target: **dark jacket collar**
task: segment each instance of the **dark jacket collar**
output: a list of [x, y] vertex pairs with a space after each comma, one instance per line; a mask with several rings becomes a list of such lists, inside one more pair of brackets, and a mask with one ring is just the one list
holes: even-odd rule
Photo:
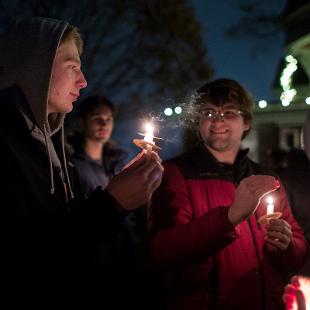
[[239, 183], [246, 175], [252, 174], [251, 171], [250, 159], [247, 156], [249, 149], [241, 149], [238, 153], [234, 164], [227, 164], [219, 162], [202, 143], [196, 147], [189, 151], [181, 155], [175, 159], [177, 163], [181, 168], [186, 177], [191, 178], [205, 179], [206, 178], [213, 178], [229, 180], [235, 183]]

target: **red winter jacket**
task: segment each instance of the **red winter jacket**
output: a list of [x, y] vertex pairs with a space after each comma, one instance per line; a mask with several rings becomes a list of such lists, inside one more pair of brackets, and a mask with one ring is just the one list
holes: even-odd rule
[[253, 174], [267, 174], [261, 167], [250, 160], [244, 151], [240, 151], [234, 165], [221, 164], [202, 146], [164, 163], [165, 171], [162, 183], [153, 196], [149, 211], [149, 242], [151, 257], [164, 270], [168, 309], [189, 310], [216, 309], [271, 309], [278, 310], [284, 308], [281, 298], [285, 284], [284, 278], [287, 273], [297, 270], [305, 261], [307, 246], [302, 230], [293, 217], [282, 187], [272, 194], [274, 199], [275, 210], [283, 213], [282, 218], [291, 225], [293, 236], [288, 249], [279, 255], [268, 252], [264, 245], [265, 226], [257, 224], [257, 219], [266, 213], [266, 201], [262, 200], [255, 214], [235, 228], [228, 220], [227, 211], [233, 200], [237, 184], [244, 178]]

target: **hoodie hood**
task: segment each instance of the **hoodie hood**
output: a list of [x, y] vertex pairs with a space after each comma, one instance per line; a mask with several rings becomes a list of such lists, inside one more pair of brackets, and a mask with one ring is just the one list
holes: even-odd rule
[[61, 113], [53, 113], [48, 116], [47, 112], [48, 104], [48, 98], [52, 69], [57, 49], [60, 43], [61, 38], [68, 25], [66, 21], [60, 21], [47, 18], [33, 18], [20, 20], [11, 24], [5, 32], [0, 35], [0, 89], [4, 89], [16, 85], [20, 88], [27, 100], [29, 107], [25, 107], [24, 111], [30, 109], [32, 115], [27, 115], [31, 120], [42, 132], [46, 129], [51, 135], [58, 131], [62, 125], [64, 120], [65, 114]]
[[[26, 99], [26, 102], [15, 102], [16, 106], [23, 115], [33, 138], [41, 142], [46, 148], [47, 155], [49, 160], [51, 184], [50, 193], [54, 193], [54, 180], [53, 163], [63, 180], [66, 197], [68, 202], [66, 183], [68, 185], [71, 197], [74, 198], [68, 174], [64, 145], [64, 137], [63, 124], [65, 113], [52, 113], [48, 115], [48, 100], [53, 66], [55, 59], [58, 46], [65, 31], [69, 24], [67, 22], [46, 18], [33, 18], [31, 19], [21, 19], [11, 24], [7, 28], [0, 36], [0, 90], [5, 89], [10, 89], [17, 86], [22, 92]], [[51, 135], [57, 132], [62, 127], [62, 146], [63, 164], [65, 172], [65, 177], [63, 172], [62, 165], [60, 161], [51, 139]]]
[[307, 115], [306, 120], [304, 126], [304, 145], [306, 154], [309, 160], [310, 160], [310, 110]]

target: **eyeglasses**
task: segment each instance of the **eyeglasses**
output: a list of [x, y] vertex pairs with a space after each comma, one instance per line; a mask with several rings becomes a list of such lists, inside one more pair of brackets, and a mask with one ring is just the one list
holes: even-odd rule
[[241, 114], [242, 116], [242, 111], [233, 109], [229, 109], [221, 111], [216, 111], [212, 109], [205, 109], [201, 111], [202, 116], [209, 120], [214, 121], [220, 118], [220, 120], [232, 120], [238, 118]]

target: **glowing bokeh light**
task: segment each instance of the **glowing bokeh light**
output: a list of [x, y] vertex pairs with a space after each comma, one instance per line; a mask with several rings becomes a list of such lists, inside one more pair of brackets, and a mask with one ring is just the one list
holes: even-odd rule
[[166, 116], [171, 116], [173, 114], [173, 110], [170, 108], [165, 108], [164, 113]]

